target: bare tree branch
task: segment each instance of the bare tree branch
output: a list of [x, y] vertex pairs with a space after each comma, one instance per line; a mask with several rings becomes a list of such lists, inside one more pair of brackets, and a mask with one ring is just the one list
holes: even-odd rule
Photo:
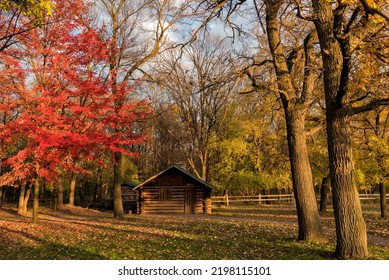
[[373, 100], [366, 104], [358, 107], [349, 107], [347, 111], [349, 116], [355, 115], [364, 112], [366, 112], [374, 110], [378, 107], [382, 106], [389, 105], [389, 98], [384, 98], [386, 99], [377, 99]]
[[385, 20], [389, 22], [389, 16], [385, 15], [384, 13], [372, 6], [373, 5], [375, 5], [376, 4], [372, 1], [374, 0], [360, 0], [367, 14], [372, 14], [372, 15], [376, 14], [380, 16], [385, 19]]

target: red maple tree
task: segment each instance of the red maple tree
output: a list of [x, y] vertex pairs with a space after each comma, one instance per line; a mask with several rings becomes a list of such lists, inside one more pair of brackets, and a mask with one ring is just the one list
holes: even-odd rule
[[146, 136], [137, 134], [134, 130], [134, 123], [149, 114], [149, 108], [144, 100], [131, 100], [133, 86], [127, 83], [118, 83], [112, 89], [112, 84], [99, 73], [106, 71], [104, 66], [108, 64], [108, 53], [110, 42], [104, 42], [96, 29], [86, 24], [87, 18], [80, 12], [85, 10], [83, 1], [72, 0], [70, 1], [58, 1], [54, 15], [42, 28], [35, 28], [18, 40], [19, 44], [0, 53], [0, 59], [2, 70], [0, 74], [0, 97], [3, 102], [0, 106], [0, 111], [8, 116], [1, 126], [0, 137], [2, 148], [0, 159], [4, 171], [0, 177], [0, 185], [14, 185], [26, 180], [36, 180], [42, 177], [49, 181], [56, 178], [60, 168], [79, 172], [83, 170], [75, 164], [80, 160], [100, 162], [99, 155], [102, 150], [130, 155], [135, 155], [126, 148], [145, 140]]

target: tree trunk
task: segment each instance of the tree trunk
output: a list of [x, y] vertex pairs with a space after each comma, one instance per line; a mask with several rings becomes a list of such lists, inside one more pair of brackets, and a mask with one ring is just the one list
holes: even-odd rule
[[[379, 181], [378, 185], [380, 193], [380, 203], [381, 217], [384, 218], [387, 216], [386, 213], [386, 189], [384, 181], [385, 168], [384, 163], [384, 154], [382, 151], [378, 150], [375, 155], [378, 168], [379, 177]], [[379, 139], [383, 139], [385, 133], [381, 134], [380, 130], [381, 116], [381, 112], [380, 111], [376, 111], [375, 124], [374, 132], [376, 137]], [[385, 132], [385, 127], [384, 130]]]
[[20, 188], [21, 188], [19, 196], [18, 206], [17, 213], [20, 215], [26, 214], [27, 212], [27, 206], [30, 196], [31, 192], [31, 188], [28, 182], [27, 184], [23, 184]]
[[293, 62], [285, 56], [285, 53], [279, 32], [281, 28], [278, 17], [279, 11], [285, 0], [266, 0], [266, 28], [270, 51], [271, 51], [277, 77], [277, 85], [283, 105], [286, 120], [288, 145], [294, 195], [296, 203], [299, 229], [298, 240], [313, 242], [327, 242], [327, 239], [322, 228], [317, 205], [307, 147], [305, 131], [305, 118], [308, 111], [312, 92], [314, 88], [312, 71], [307, 71], [313, 67], [313, 46], [315, 39], [311, 31], [304, 41], [304, 51], [306, 59], [305, 64], [307, 69], [304, 72], [304, 86], [302, 92], [295, 88], [291, 74], [293, 66]]
[[3, 203], [3, 186], [0, 186], [0, 209], [2, 209]]
[[119, 151], [114, 154], [115, 159], [114, 168], [114, 188], [113, 192], [114, 202], [114, 217], [119, 218], [123, 217], [125, 215], [124, 214], [121, 191], [122, 177], [122, 155]]
[[97, 182], [94, 186], [93, 199], [93, 203], [95, 203], [97, 199], [97, 194], [99, 187], [99, 182]]
[[287, 135], [289, 151], [289, 156], [291, 168], [293, 188], [295, 196], [297, 211], [299, 229], [298, 238], [299, 241], [321, 242], [326, 242], [328, 241], [325, 235], [321, 224], [313, 183], [312, 176], [304, 127], [305, 119], [303, 113], [293, 110], [289, 110], [286, 105], [284, 106], [287, 123]]
[[379, 184], [380, 194], [380, 204], [381, 216], [382, 218], [386, 218], [387, 217], [386, 210], [386, 187], [384, 183], [384, 182], [381, 181]]
[[60, 176], [58, 179], [58, 190], [57, 199], [58, 207], [59, 207], [63, 206], [64, 202], [63, 184], [62, 179]]
[[349, 117], [339, 114], [327, 114], [327, 125], [330, 171], [333, 201], [337, 238], [337, 244], [335, 254], [338, 258], [345, 259], [363, 259], [368, 257], [367, 240], [366, 227], [363, 216], [358, 192], [356, 187], [351, 144]]
[[35, 179], [34, 184], [34, 192], [33, 209], [33, 223], [37, 223], [38, 222], [38, 218], [39, 200], [39, 190], [40, 188], [39, 179]]
[[24, 209], [24, 202], [26, 190], [26, 186], [25, 184], [21, 184], [20, 189], [19, 199], [18, 204], [17, 213], [20, 215], [25, 214]]
[[72, 206], [74, 206], [75, 198], [75, 193], [77, 177], [76, 173], [74, 173], [73, 172], [70, 186], [69, 195], [69, 204]]
[[368, 257], [367, 239], [366, 228], [362, 213], [358, 192], [356, 187], [351, 145], [350, 122], [348, 115], [348, 109], [346, 100], [347, 96], [347, 86], [349, 78], [350, 68], [350, 61], [351, 55], [346, 41], [341, 42], [335, 36], [335, 29], [340, 27], [335, 26], [335, 16], [333, 10], [332, 4], [326, 0], [314, 0], [312, 4], [315, 20], [314, 20], [318, 35], [322, 54], [324, 86], [326, 102], [327, 136], [330, 167], [330, 178], [332, 190], [333, 204], [336, 228], [337, 242], [335, 256], [341, 259], [364, 259]]
[[208, 160], [208, 152], [206, 149], [203, 153], [202, 151], [201, 166], [202, 170], [201, 177], [200, 177], [202, 180], [207, 181], [208, 173], [207, 174]]
[[27, 208], [31, 193], [31, 186], [32, 185], [28, 184], [26, 190], [24, 201], [23, 208], [22, 212], [25, 213], [27, 213]]
[[320, 212], [326, 212], [327, 210], [327, 206], [328, 190], [329, 178], [328, 176], [324, 176], [322, 180], [321, 190], [320, 201]]

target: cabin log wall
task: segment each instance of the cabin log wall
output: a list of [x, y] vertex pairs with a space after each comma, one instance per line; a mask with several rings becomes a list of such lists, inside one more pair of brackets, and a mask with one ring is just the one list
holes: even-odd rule
[[[141, 205], [140, 212], [143, 214], [204, 214], [205, 212], [204, 202], [205, 194], [203, 189], [199, 187], [195, 186], [146, 186], [141, 191]], [[160, 200], [160, 189], [170, 190], [171, 194], [170, 199], [166, 200]], [[188, 192], [190, 192], [190, 188], [194, 188], [195, 197], [188, 197]], [[193, 207], [194, 213], [191, 210]], [[193, 199], [196, 201], [189, 201]], [[189, 205], [193, 203], [193, 206]]]

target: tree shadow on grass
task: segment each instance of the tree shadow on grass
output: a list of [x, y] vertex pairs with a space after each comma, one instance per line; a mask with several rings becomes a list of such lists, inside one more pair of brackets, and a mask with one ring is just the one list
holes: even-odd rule
[[0, 209], [0, 218], [6, 219], [11, 218], [13, 219], [14, 218], [21, 220], [27, 220], [32, 218], [27, 215], [22, 215], [17, 213], [17, 209], [13, 207], [2, 207], [4, 208]]
[[105, 259], [102, 255], [94, 253], [83, 249], [78, 246], [67, 246], [60, 243], [41, 238], [38, 237], [25, 231], [19, 231], [0, 226], [0, 231], [2, 234], [0, 237], [0, 255], [2, 260], [24, 260], [28, 259], [49, 260], [53, 260], [57, 259], [60, 260], [75, 259], [79, 260], [98, 259]]
[[[26, 229], [22, 232], [4, 227], [0, 227], [0, 232], [4, 232], [0, 238], [0, 244], [12, 244], [9, 250], [0, 247], [0, 254], [6, 259], [145, 259], [233, 259], [237, 260], [254, 259], [285, 260], [294, 259], [332, 259], [333, 247], [318, 245], [295, 241], [295, 228], [288, 224], [282, 227], [268, 222], [248, 220], [224, 219], [215, 219], [205, 216], [190, 217], [186, 216], [128, 216], [123, 219], [106, 218], [96, 219], [85, 219], [77, 214], [73, 217], [62, 217], [51, 212], [49, 216], [44, 215], [40, 218], [42, 229], [47, 227], [48, 231], [43, 237], [34, 235]], [[67, 239], [71, 234], [83, 236], [74, 245], [74, 240]], [[64, 241], [55, 240], [54, 231], [65, 237]], [[4, 240], [4, 236], [21, 235], [13, 240]], [[51, 233], [51, 237], [47, 238], [47, 233]], [[25, 240], [31, 241], [30, 246]], [[68, 241], [72, 245], [65, 245]]]
[[259, 239], [255, 239], [235, 241], [231, 241], [218, 237], [217, 238], [207, 237], [191, 239], [180, 237], [174, 238], [167, 238], [163, 240], [141, 240], [133, 244], [134, 255], [126, 254], [126, 258], [149, 259], [155, 260], [164, 259], [173, 259], [180, 260], [184, 259], [203, 260], [221, 260], [225, 259], [236, 260], [313, 260], [311, 259], [325, 260], [332, 259], [332, 248], [312, 247], [308, 248], [293, 240], [282, 241], [274, 242], [269, 240]]
[[114, 230], [118, 238], [132, 236], [135, 237], [122, 244], [121, 248], [122, 252], [112, 258], [157, 259], [332, 259], [332, 249], [327, 246], [298, 242], [293, 237], [285, 237], [280, 230], [274, 229], [274, 233], [270, 234], [268, 229], [262, 233], [258, 223], [253, 223], [236, 225], [232, 222], [227, 223], [216, 220], [203, 222], [186, 220], [180, 223], [180, 219], [166, 220], [162, 223], [160, 219], [141, 217], [127, 221], [132, 224], [130, 228], [123, 224], [120, 229], [109, 226], [98, 226], [107, 230]]

